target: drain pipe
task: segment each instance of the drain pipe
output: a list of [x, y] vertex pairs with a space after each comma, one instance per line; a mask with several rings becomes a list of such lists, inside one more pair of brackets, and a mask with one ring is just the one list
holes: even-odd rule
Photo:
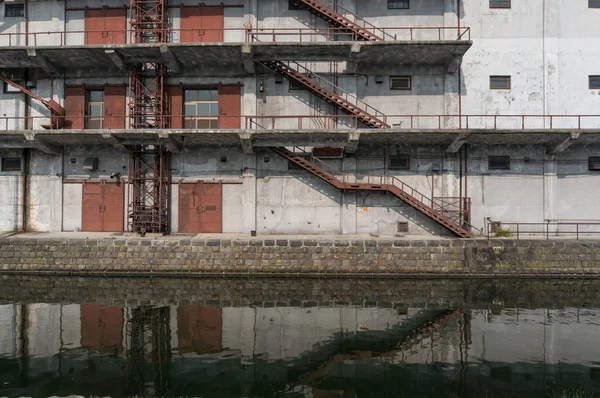
[[28, 37], [29, 33], [28, 24], [29, 26], [28, 13], [28, 0], [25, 0], [24, 3], [24, 10], [25, 38], [25, 46], [27, 46], [29, 45], [29, 41]]

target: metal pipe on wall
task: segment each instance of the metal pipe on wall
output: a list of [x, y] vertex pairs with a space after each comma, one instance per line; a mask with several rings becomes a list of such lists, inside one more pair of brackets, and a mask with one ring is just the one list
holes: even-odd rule
[[29, 33], [28, 24], [29, 26], [28, 17], [28, 0], [25, 0], [24, 3], [24, 10], [25, 38], [25, 46], [29, 46], [29, 42], [28, 37]]

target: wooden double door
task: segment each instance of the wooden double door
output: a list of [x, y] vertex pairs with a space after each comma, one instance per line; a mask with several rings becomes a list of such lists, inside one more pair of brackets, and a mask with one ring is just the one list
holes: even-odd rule
[[98, 183], [83, 183], [83, 190], [82, 221], [82, 230], [89, 232], [122, 232], [124, 229], [124, 184], [120, 183], [107, 183], [103, 181]]
[[179, 184], [179, 205], [178, 209], [179, 213], [178, 220], [179, 224], [178, 231], [186, 233], [222, 233], [222, 183], [205, 183], [199, 182], [194, 184], [185, 183]]

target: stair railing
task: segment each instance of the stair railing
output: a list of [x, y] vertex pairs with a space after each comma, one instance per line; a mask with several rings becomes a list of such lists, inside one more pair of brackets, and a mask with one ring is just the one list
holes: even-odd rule
[[317, 83], [328, 91], [340, 97], [358, 109], [365, 111], [370, 116], [376, 117], [378, 119], [387, 124], [387, 116], [380, 111], [361, 100], [352, 94], [348, 93], [338, 86], [300, 64], [294, 61], [276, 61], [286, 65], [291, 69], [303, 75]]
[[300, 3], [308, 5], [315, 3], [320, 3], [332, 11], [342, 16], [362, 29], [376, 36], [381, 40], [396, 40], [396, 38], [388, 33], [363, 19], [352, 12], [341, 6], [332, 0], [321, 0], [317, 1], [305, 0], [296, 0]]

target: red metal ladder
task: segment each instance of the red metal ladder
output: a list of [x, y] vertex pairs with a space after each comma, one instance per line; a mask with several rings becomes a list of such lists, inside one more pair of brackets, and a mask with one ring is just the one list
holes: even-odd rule
[[[429, 218], [435, 221], [459, 237], [464, 238], [471, 238], [470, 227], [466, 224], [462, 226], [452, 219], [444, 215], [444, 211], [438, 211], [434, 209], [435, 198], [429, 198], [401, 181], [396, 177], [377, 177], [380, 183], [350, 183], [348, 176], [338, 171], [321, 160], [306, 152], [299, 154], [295, 153], [284, 147], [271, 147], [270, 149], [274, 152], [285, 158], [337, 188], [342, 190], [357, 191], [386, 191], [394, 195]], [[341, 181], [336, 175], [341, 176]]]

